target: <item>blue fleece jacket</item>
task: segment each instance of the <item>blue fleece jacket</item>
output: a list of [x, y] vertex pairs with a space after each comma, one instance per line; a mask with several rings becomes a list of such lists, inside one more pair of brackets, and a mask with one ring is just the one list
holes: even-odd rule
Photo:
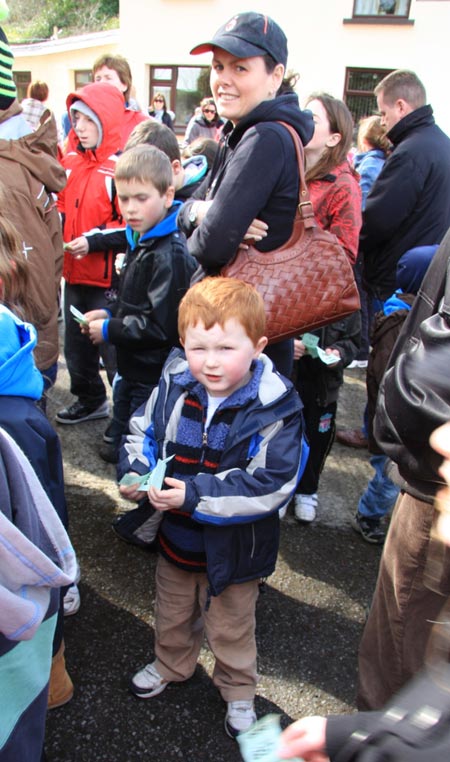
[[42, 396], [43, 386], [43, 379], [40, 371], [36, 368], [33, 356], [33, 351], [37, 342], [37, 334], [35, 329], [31, 324], [23, 322], [17, 317], [4, 305], [0, 305], [0, 396], [15, 396], [26, 397], [36, 400]]

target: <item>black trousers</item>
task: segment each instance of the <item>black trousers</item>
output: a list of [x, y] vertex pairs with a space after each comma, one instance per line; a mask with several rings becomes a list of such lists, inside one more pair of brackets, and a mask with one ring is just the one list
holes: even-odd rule
[[304, 416], [306, 433], [310, 446], [310, 452], [304, 473], [299, 483], [296, 492], [302, 494], [313, 494], [317, 492], [321, 473], [335, 437], [337, 402], [332, 402], [325, 406], [320, 406], [317, 401], [317, 384], [311, 379], [305, 379], [297, 378], [296, 387], [304, 405]]
[[70, 390], [72, 394], [79, 398], [80, 402], [94, 408], [99, 407], [106, 399], [106, 389], [99, 372], [99, 360], [101, 355], [107, 373], [108, 379], [111, 385], [116, 369], [116, 356], [115, 347], [107, 343], [96, 346], [92, 343], [87, 335], [81, 333], [79, 325], [70, 312], [70, 305], [74, 306], [83, 313], [96, 309], [103, 309], [107, 306], [106, 289], [82, 284], [69, 284], [65, 283], [64, 307], [65, 331], [64, 352], [70, 379]]

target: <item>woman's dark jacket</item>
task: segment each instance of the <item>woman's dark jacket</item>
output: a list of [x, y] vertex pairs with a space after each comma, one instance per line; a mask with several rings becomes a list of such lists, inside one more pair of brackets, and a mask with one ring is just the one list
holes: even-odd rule
[[[181, 209], [178, 220], [179, 228], [187, 234], [189, 250], [207, 273], [213, 273], [232, 259], [250, 224], [257, 217], [268, 224], [268, 236], [255, 244], [260, 251], [271, 251], [286, 242], [290, 236], [298, 200], [299, 184], [299, 173], [293, 141], [289, 133], [277, 120], [282, 120], [292, 125], [299, 135], [304, 145], [311, 139], [314, 129], [311, 112], [299, 110], [297, 95], [290, 93], [260, 104], [234, 127], [230, 121], [225, 125], [220, 148], [211, 172], [197, 192]], [[196, 229], [189, 220], [189, 215], [194, 198], [200, 199], [215, 200], [202, 223]]]

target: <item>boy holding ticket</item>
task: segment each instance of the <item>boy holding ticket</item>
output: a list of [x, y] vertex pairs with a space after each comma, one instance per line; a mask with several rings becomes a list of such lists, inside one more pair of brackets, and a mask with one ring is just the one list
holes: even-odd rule
[[[150, 698], [162, 692], [169, 683], [186, 681], [194, 673], [204, 634], [215, 657], [213, 681], [227, 705], [225, 729], [234, 738], [255, 722], [254, 699], [257, 680], [255, 628], [255, 609], [260, 581], [273, 572], [277, 557], [279, 533], [279, 509], [289, 501], [300, 475], [303, 450], [301, 402], [291, 382], [279, 375], [262, 351], [266, 345], [264, 302], [254, 288], [234, 279], [217, 277], [203, 280], [191, 288], [180, 302], [178, 324], [180, 340], [185, 352], [174, 349], [165, 365], [160, 382], [142, 412], [130, 420], [130, 432], [122, 449], [119, 476], [127, 473], [146, 474], [157, 460], [171, 457], [163, 490], [151, 485], [147, 495], [159, 521], [159, 555], [156, 573], [156, 610], [155, 659], [133, 676], [129, 687], [138, 698]], [[138, 497], [136, 486], [121, 486], [121, 494], [132, 499]]]
[[101, 457], [110, 462], [116, 462], [121, 438], [127, 430], [129, 418], [148, 398], [159, 379], [165, 361], [172, 347], [178, 345], [177, 315], [178, 303], [189, 286], [190, 279], [196, 268], [196, 262], [187, 252], [185, 236], [177, 230], [176, 218], [181, 202], [174, 201], [174, 187], [172, 183], [172, 167], [166, 155], [153, 146], [139, 145], [123, 153], [116, 163], [115, 182], [120, 209], [127, 226], [126, 231], [128, 247], [120, 272], [117, 298], [109, 303], [107, 309], [92, 310], [85, 313], [81, 331], [88, 334], [94, 345], [108, 341], [116, 347], [118, 377], [114, 380], [113, 395], [113, 421], [108, 428], [109, 444], [98, 449]]

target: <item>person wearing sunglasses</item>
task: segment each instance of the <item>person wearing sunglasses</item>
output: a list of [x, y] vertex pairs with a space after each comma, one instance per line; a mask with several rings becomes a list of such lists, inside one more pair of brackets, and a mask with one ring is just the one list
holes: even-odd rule
[[200, 137], [207, 138], [211, 138], [217, 142], [219, 141], [224, 123], [224, 120], [218, 114], [213, 97], [204, 97], [200, 104], [200, 114], [193, 117], [190, 121], [187, 127], [184, 140], [185, 144], [190, 144], [196, 139]]
[[174, 126], [173, 121], [175, 116], [172, 112], [168, 111], [165, 96], [160, 92], [156, 92], [153, 98], [152, 105], [148, 111], [149, 115], [161, 123], [164, 124], [174, 131]]

